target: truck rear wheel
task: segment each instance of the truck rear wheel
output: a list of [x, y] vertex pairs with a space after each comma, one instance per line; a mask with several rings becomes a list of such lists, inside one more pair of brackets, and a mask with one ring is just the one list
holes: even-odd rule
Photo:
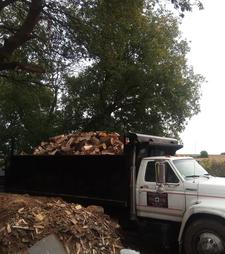
[[188, 227], [185, 232], [184, 239], [184, 249], [186, 254], [224, 254], [225, 252], [225, 225], [219, 221], [217, 220], [200, 219], [191, 223]]

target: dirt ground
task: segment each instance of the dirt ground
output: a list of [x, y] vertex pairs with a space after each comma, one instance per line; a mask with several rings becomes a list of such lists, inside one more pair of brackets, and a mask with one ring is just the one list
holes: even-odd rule
[[137, 231], [131, 231], [126, 230], [128, 231], [124, 231], [123, 235], [124, 239], [122, 242], [125, 246], [140, 252], [140, 254], [178, 254], [178, 248], [176, 245], [164, 246], [160, 238], [153, 234], [141, 234]]

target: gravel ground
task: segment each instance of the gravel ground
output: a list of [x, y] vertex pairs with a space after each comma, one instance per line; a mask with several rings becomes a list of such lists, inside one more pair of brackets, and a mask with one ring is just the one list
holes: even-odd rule
[[140, 254], [178, 254], [178, 248], [175, 244], [168, 246], [166, 249], [163, 244], [161, 240], [157, 236], [149, 234], [144, 236], [143, 233], [141, 234], [137, 231], [126, 231], [125, 230], [124, 235], [125, 238], [123, 243], [126, 247], [140, 252]]

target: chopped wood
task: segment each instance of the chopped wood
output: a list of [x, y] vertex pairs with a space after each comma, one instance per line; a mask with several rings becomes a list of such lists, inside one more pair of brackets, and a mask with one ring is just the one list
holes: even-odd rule
[[[84, 207], [79, 204], [67, 203], [60, 199], [40, 197], [33, 197], [26, 195], [0, 194], [0, 253], [4, 254], [27, 253], [26, 250], [42, 239], [51, 234], [55, 234], [67, 251], [67, 253], [84, 253], [119, 254], [122, 246], [118, 232], [118, 225], [105, 214], [103, 208], [95, 206]], [[5, 214], [10, 214], [10, 216], [5, 216]]]
[[13, 225], [12, 228], [26, 230], [33, 230], [28, 227], [26, 226], [21, 226]]
[[34, 150], [33, 154], [36, 155], [118, 155], [123, 153], [124, 146], [121, 138], [119, 134], [115, 132], [97, 131], [95, 132], [87, 132], [73, 133], [66, 135], [64, 134], [49, 138], [49, 141], [42, 141], [40, 145], [36, 148]]
[[8, 233], [11, 233], [11, 228], [9, 224], [8, 223], [6, 228]]

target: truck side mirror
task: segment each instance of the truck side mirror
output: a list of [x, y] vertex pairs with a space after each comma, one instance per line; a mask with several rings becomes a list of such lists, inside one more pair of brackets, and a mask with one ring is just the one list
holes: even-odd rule
[[166, 182], [166, 167], [165, 163], [161, 162], [156, 162], [155, 167], [156, 183], [163, 184], [167, 183]]

